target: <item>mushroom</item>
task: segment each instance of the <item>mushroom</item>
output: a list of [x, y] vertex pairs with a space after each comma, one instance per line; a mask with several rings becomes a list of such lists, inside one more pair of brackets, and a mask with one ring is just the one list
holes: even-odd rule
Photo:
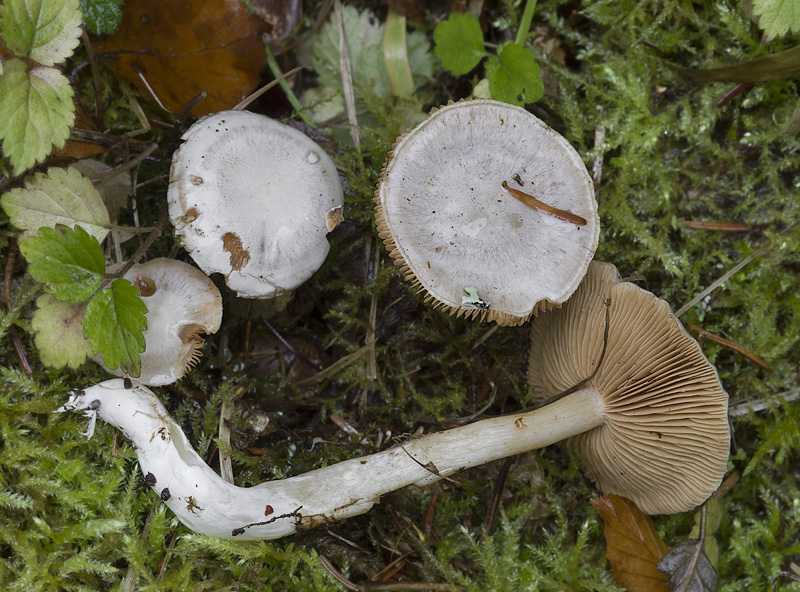
[[244, 111], [231, 110], [209, 115], [198, 120], [183, 136], [184, 143], [173, 155], [168, 194], [170, 218], [185, 247], [199, 267], [208, 274], [218, 272], [225, 275], [227, 285], [241, 296], [249, 298], [270, 298], [292, 290], [308, 279], [323, 263], [330, 248], [326, 236], [342, 219], [343, 195], [336, 168], [325, 152], [302, 132], [264, 116]]
[[[562, 308], [544, 313], [532, 324], [528, 379], [540, 403], [581, 383], [581, 390], [564, 398], [587, 397], [587, 412], [596, 415], [594, 426], [566, 441], [605, 494], [614, 493], [631, 499], [646, 513], [657, 514], [684, 511], [702, 503], [718, 486], [726, 469], [730, 440], [727, 395], [721, 387], [716, 371], [664, 301], [631, 283], [619, 281], [614, 265], [593, 262], [579, 289]], [[607, 341], [605, 347], [603, 331], [608, 307]]]
[[143, 474], [153, 476], [152, 485], [182, 522], [197, 532], [228, 538], [270, 539], [366, 512], [382, 495], [408, 485], [429, 483], [474, 466], [571, 438], [573, 447], [587, 462], [603, 490], [632, 498], [645, 512], [668, 513], [689, 510], [706, 499], [717, 487], [725, 473], [729, 442], [726, 396], [715, 371], [663, 301], [633, 285], [617, 281], [613, 265], [593, 264], [576, 294], [561, 309], [542, 314], [533, 326], [532, 381], [542, 396], [574, 391], [534, 410], [489, 419], [407, 441], [380, 453], [335, 464], [290, 478], [243, 489], [225, 481], [203, 462], [156, 396], [144, 386], [111, 380], [73, 394], [61, 410], [82, 410], [89, 416], [91, 429], [97, 416], [119, 429], [133, 442]]
[[[198, 269], [184, 262], [165, 258], [157, 258], [146, 263], [133, 265], [124, 277], [136, 286], [148, 310], [146, 315], [147, 327], [144, 332], [145, 350], [141, 355], [141, 373], [137, 380], [148, 385], [166, 385], [179, 379], [201, 358], [204, 341], [200, 334], [213, 334], [220, 328], [222, 317], [222, 299], [219, 291], [210, 279]], [[126, 375], [119, 369], [111, 370], [105, 367], [112, 375], [119, 376]], [[100, 355], [94, 360], [104, 366]]]
[[396, 263], [422, 292], [452, 314], [476, 316], [505, 325], [519, 325], [538, 312], [560, 305], [576, 290], [598, 245], [599, 227], [593, 184], [579, 155], [566, 140], [525, 109], [492, 100], [473, 100], [453, 103], [434, 111], [422, 124], [400, 136], [386, 162], [375, 197], [377, 229]]

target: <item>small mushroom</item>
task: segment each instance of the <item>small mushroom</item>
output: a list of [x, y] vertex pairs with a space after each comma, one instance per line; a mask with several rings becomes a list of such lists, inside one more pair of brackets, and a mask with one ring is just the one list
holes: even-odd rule
[[[165, 258], [157, 258], [146, 263], [133, 265], [124, 277], [136, 286], [147, 308], [147, 327], [144, 332], [145, 350], [141, 355], [141, 374], [136, 380], [145, 384], [153, 386], [169, 384], [181, 378], [201, 358], [204, 341], [200, 334], [213, 334], [219, 329], [222, 319], [222, 299], [219, 291], [210, 279], [198, 269], [184, 262]], [[114, 376], [125, 376], [119, 369], [107, 369]], [[95, 360], [105, 367], [98, 355]]]
[[430, 117], [398, 139], [384, 167], [375, 197], [378, 230], [396, 264], [402, 267], [408, 280], [425, 292], [428, 298], [453, 313], [484, 318], [504, 326], [524, 323], [531, 315], [561, 304], [576, 290], [598, 245], [599, 227], [593, 184], [579, 155], [562, 137], [525, 109], [492, 100], [474, 100], [454, 103], [431, 112]]
[[184, 143], [173, 155], [168, 196], [170, 218], [185, 247], [199, 267], [208, 274], [218, 272], [225, 275], [227, 285], [241, 296], [249, 298], [270, 298], [292, 290], [308, 279], [323, 263], [330, 248], [326, 236], [341, 220], [343, 197], [337, 171], [332, 161], [319, 146], [301, 132], [264, 116], [244, 111], [225, 111], [200, 118], [183, 136]]
[[[718, 487], [726, 469], [730, 440], [727, 410], [729, 398], [721, 386], [715, 369], [706, 359], [699, 346], [671, 312], [667, 303], [633, 284], [619, 281], [614, 265], [593, 262], [579, 289], [562, 308], [542, 314], [532, 325], [529, 380], [540, 403], [586, 380], [580, 391], [566, 397], [588, 396], [586, 412], [597, 417], [592, 428], [567, 440], [603, 493], [614, 493], [631, 499], [645, 512], [654, 514], [682, 512], [701, 503]], [[606, 304], [609, 299], [607, 344], [603, 356]]]

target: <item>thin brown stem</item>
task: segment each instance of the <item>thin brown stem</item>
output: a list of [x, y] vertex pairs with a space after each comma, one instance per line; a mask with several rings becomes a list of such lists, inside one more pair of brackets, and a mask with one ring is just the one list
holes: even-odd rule
[[105, 128], [104, 119], [104, 107], [102, 97], [102, 89], [99, 72], [90, 38], [84, 28], [82, 35], [83, 42], [91, 68], [93, 77], [93, 82], [95, 93], [95, 102], [96, 112], [95, 117], [96, 123], [99, 129]]
[[708, 339], [719, 344], [727, 347], [737, 352], [750, 360], [762, 368], [771, 372], [772, 370], [771, 366], [759, 358], [754, 354], [736, 343], [708, 331], [697, 325], [691, 325], [690, 329], [698, 334], [699, 337]]
[[582, 226], [587, 224], [587, 220], [575, 214], [551, 206], [524, 192], [518, 190], [509, 186], [507, 182], [503, 181], [501, 186], [505, 189], [514, 197], [528, 206], [543, 212], [556, 218]]

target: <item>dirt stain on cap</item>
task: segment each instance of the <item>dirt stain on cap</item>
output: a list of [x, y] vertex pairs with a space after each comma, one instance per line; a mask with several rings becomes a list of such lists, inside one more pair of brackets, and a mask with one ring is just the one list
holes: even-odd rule
[[230, 253], [230, 264], [233, 270], [238, 271], [248, 263], [250, 259], [249, 251], [244, 249], [241, 240], [235, 233], [227, 232], [222, 237], [224, 250]]

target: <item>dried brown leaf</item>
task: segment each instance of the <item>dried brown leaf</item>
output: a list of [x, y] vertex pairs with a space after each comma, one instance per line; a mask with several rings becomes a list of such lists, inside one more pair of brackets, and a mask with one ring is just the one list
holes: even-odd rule
[[267, 27], [263, 21], [249, 12], [245, 4], [236, 0], [220, 0], [212, 3], [202, 0], [141, 0], [123, 4], [123, 20], [115, 34], [99, 39], [95, 45], [96, 57], [149, 95], [155, 97], [168, 111], [179, 112], [198, 92], [205, 91], [208, 97], [192, 109], [191, 113], [197, 116], [232, 108], [258, 85], [259, 70], [266, 58], [261, 36]]
[[677, 544], [661, 561], [658, 565], [659, 570], [670, 576], [668, 584], [674, 592], [712, 592], [716, 589], [718, 581], [718, 575], [704, 551], [703, 541], [699, 539], [688, 539]]
[[667, 584], [668, 576], [657, 569], [658, 562], [669, 552], [670, 547], [663, 542], [655, 531], [652, 520], [641, 511], [633, 501], [613, 494], [604, 497], [592, 499], [591, 502], [605, 522], [604, 532], [607, 544], [607, 557], [613, 568], [616, 582], [631, 592], [671, 592]]

